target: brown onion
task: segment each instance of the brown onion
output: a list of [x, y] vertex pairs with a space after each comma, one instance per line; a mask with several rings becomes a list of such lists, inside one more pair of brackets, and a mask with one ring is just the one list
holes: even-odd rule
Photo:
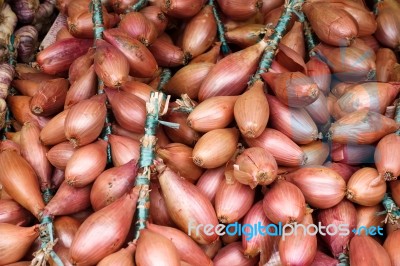
[[175, 225], [170, 216], [168, 212], [165, 200], [165, 197], [162, 195], [160, 186], [158, 182], [153, 182], [153, 180], [150, 184], [150, 203], [151, 201], [150, 210], [150, 221], [155, 224], [174, 227]]
[[[200, 88], [198, 98], [201, 101], [214, 96], [231, 95], [238, 95], [245, 89], [249, 78], [256, 70], [261, 55], [267, 44], [264, 39], [256, 44], [244, 49], [229, 55], [218, 61], [202, 83]], [[236, 62], [242, 62], [239, 64]]]
[[349, 253], [350, 261], [350, 265], [355, 266], [374, 265], [378, 266], [382, 266], [391, 265], [391, 261], [389, 256], [385, 249], [375, 240], [369, 236], [361, 236], [356, 235], [352, 239], [350, 243]]
[[81, 224], [79, 221], [71, 217], [67, 216], [60, 216], [62, 217], [57, 217], [54, 221], [54, 229], [58, 239], [58, 244], [60, 244], [67, 248], [71, 248], [70, 247], [77, 231]]
[[234, 114], [236, 122], [243, 136], [249, 138], [256, 138], [260, 136], [264, 130], [268, 122], [270, 110], [269, 109], [269, 105], [264, 93], [264, 83], [261, 81], [256, 81], [249, 89], [238, 97], [235, 103], [234, 108]]
[[140, 142], [133, 139], [127, 137], [110, 134], [109, 137], [109, 143], [111, 147], [111, 154], [113, 163], [116, 167], [124, 165], [132, 160], [138, 161], [140, 154]]
[[45, 206], [40, 191], [38, 179], [33, 169], [23, 157], [14, 151], [10, 150], [5, 150], [0, 153], [0, 182], [10, 196], [22, 206], [28, 210], [37, 218], [39, 218], [41, 213]]
[[221, 166], [226, 163], [234, 155], [238, 143], [239, 133], [236, 128], [227, 128], [223, 129], [216, 129], [208, 132], [201, 137], [196, 144], [193, 150], [193, 160], [195, 164], [201, 167], [209, 169], [210, 168], [215, 168]]
[[352, 176], [348, 182], [347, 186], [346, 197], [351, 201], [355, 203], [359, 204], [363, 206], [373, 206], [377, 204], [382, 201], [386, 191], [386, 183], [382, 176], [380, 176], [377, 170], [369, 167], [365, 167], [355, 172]]
[[76, 187], [82, 187], [87, 185], [94, 181], [104, 170], [106, 166], [107, 160], [107, 142], [103, 140], [99, 140], [95, 142], [82, 147], [73, 154], [70, 159], [67, 163], [65, 170], [65, 179], [69, 185]]
[[252, 147], [247, 149], [237, 157], [234, 166], [233, 164], [234, 169], [233, 174], [237, 181], [243, 184], [248, 185], [252, 188], [256, 187], [258, 185], [268, 185], [272, 183], [277, 176], [278, 168], [276, 161], [272, 154], [267, 150], [263, 148], [259, 147]]
[[398, 176], [400, 176], [400, 166], [398, 163], [400, 159], [399, 157], [399, 153], [393, 151], [400, 149], [400, 137], [395, 133], [391, 134], [387, 135], [380, 140], [377, 145], [374, 156], [374, 161], [378, 172], [382, 175], [385, 180], [389, 180], [397, 179]]
[[164, 127], [164, 131], [173, 142], [177, 142], [185, 144], [193, 147], [197, 141], [200, 137], [200, 133], [197, 132], [193, 129], [187, 125], [187, 119], [188, 115], [184, 113], [172, 111], [171, 110], [162, 118], [166, 121], [175, 123], [179, 124], [179, 129], [168, 127]]
[[376, 77], [377, 81], [383, 82], [387, 82], [390, 81], [390, 78], [392, 74], [393, 70], [394, 67], [397, 62], [397, 59], [395, 54], [394, 51], [388, 48], [379, 48], [377, 52], [376, 53], [376, 64], [377, 68], [376, 73]]
[[192, 17], [198, 13], [203, 5], [205, 1], [206, 0], [162, 0], [163, 3], [161, 7], [163, 11], [164, 12], [168, 15], [175, 18], [188, 18]]
[[213, 46], [209, 51], [202, 54], [196, 57], [190, 61], [190, 64], [199, 63], [210, 63], [215, 64], [218, 60], [220, 56], [220, 52], [221, 42], [215, 42]]
[[357, 36], [359, 31], [357, 22], [351, 15], [351, 14], [344, 10], [336, 7], [333, 4], [320, 2], [322, 3], [307, 3], [303, 5], [303, 9], [310, 22], [311, 26], [320, 40], [328, 44], [338, 46], [349, 46], [354, 38]]
[[330, 113], [328, 107], [327, 99], [323, 93], [319, 93], [317, 100], [305, 107], [305, 109], [310, 115], [316, 124], [323, 125], [329, 122], [330, 117]]
[[261, 40], [262, 38], [266, 33], [265, 25], [263, 24], [246, 24], [238, 27], [230, 30], [225, 33], [226, 40], [230, 43], [236, 44], [237, 45], [243, 48], [245, 48], [255, 44]]
[[313, 55], [310, 59], [306, 64], [307, 70], [307, 75], [317, 84], [319, 89], [322, 93], [326, 95], [328, 94], [330, 90], [331, 76], [331, 72], [328, 65], [317, 57]]
[[324, 209], [332, 207], [339, 203], [345, 196], [346, 192], [346, 184], [342, 177], [335, 171], [322, 166], [307, 166], [289, 174], [286, 176], [288, 180], [297, 186], [303, 193], [307, 203], [314, 207]]
[[400, 236], [400, 229], [389, 234], [386, 239], [383, 246], [387, 252], [389, 256], [392, 263], [391, 265], [394, 266], [398, 266], [400, 262], [400, 256], [398, 252], [398, 247], [400, 243], [399, 244]]
[[[377, 204], [379, 205], [371, 206], [364, 206], [358, 205], [357, 208], [357, 224], [356, 228], [360, 228], [364, 225], [367, 229], [368, 228], [375, 226], [376, 227], [381, 226], [383, 221], [383, 217], [379, 215], [377, 215], [378, 213], [383, 211], [384, 209], [383, 205], [381, 204]], [[362, 235], [366, 235], [369, 233], [365, 231], [367, 230], [360, 230], [360, 234]]]
[[[279, 253], [281, 261], [284, 265], [310, 265], [314, 259], [317, 251], [317, 239], [316, 234], [309, 234], [307, 229], [298, 224], [296, 224], [298, 227], [294, 229], [295, 233], [289, 235], [279, 240]], [[305, 224], [306, 227], [309, 224]]]
[[375, 37], [383, 44], [388, 47], [394, 49], [399, 49], [400, 40], [398, 35], [399, 35], [400, 30], [399, 26], [400, 22], [400, 18], [399, 14], [400, 6], [398, 2], [394, 1], [386, 1], [376, 5], [377, 13], [378, 14], [376, 18], [377, 24], [377, 28], [375, 33]]
[[396, 181], [392, 182], [389, 182], [393, 200], [395, 201], [397, 205], [400, 205], [400, 181]]
[[80, 211], [87, 209], [90, 205], [90, 197], [91, 185], [83, 187], [77, 188], [71, 186], [66, 183], [68, 182], [63, 182], [58, 190], [54, 196], [46, 206], [44, 212], [44, 213], [52, 216], [69, 215], [74, 214]]
[[227, 0], [217, 0], [218, 3], [221, 8], [222, 12], [235, 20], [245, 20], [257, 13], [262, 6], [263, 2], [259, 0], [253, 0], [246, 2]]
[[71, 85], [75, 83], [81, 76], [85, 74], [86, 70], [87, 70], [93, 65], [94, 59], [95, 49], [89, 49], [87, 53], [81, 56], [74, 60], [69, 69], [68, 78], [70, 82]]
[[206, 266], [212, 264], [211, 260], [206, 255], [202, 249], [189, 237], [186, 234], [179, 230], [171, 227], [161, 226], [153, 224], [147, 224], [147, 229], [153, 232], [163, 236], [171, 240], [177, 249], [181, 260], [186, 262], [194, 266]]
[[261, 135], [257, 138], [245, 138], [246, 143], [251, 147], [261, 147], [265, 149], [271, 153], [275, 158], [278, 165], [289, 166], [298, 166], [306, 164], [307, 160], [307, 156], [301, 149], [298, 145], [291, 140], [285, 135], [279, 131], [271, 128], [266, 128]]
[[337, 172], [345, 181], [347, 183], [353, 173], [359, 169], [358, 167], [351, 166], [347, 164], [344, 163], [328, 162], [323, 165]]
[[148, 46], [156, 40], [158, 33], [157, 29], [153, 22], [146, 18], [142, 13], [136, 12], [130, 12], [124, 16], [119, 25], [119, 27], [122, 31], [127, 33], [130, 36], [137, 39], [145, 45]]
[[91, 205], [95, 211], [102, 209], [116, 200], [121, 197], [133, 187], [134, 182], [136, 178], [137, 172], [138, 167], [136, 161], [132, 160], [131, 161], [123, 165], [116, 167], [110, 168], [106, 170], [97, 177], [95, 181], [91, 190], [90, 197]]
[[2, 237], [0, 243], [0, 250], [2, 250], [0, 257], [0, 264], [5, 265], [16, 262], [23, 258], [23, 257], [30, 247], [34, 241], [39, 235], [38, 224], [30, 227], [23, 227], [15, 225], [4, 223], [0, 223], [0, 233]]
[[157, 91], [150, 86], [149, 85], [138, 81], [132, 80], [132, 81], [125, 82], [121, 88], [124, 91], [132, 94], [140, 98], [144, 101], [147, 102], [149, 101], [151, 92], [153, 92]]
[[299, 222], [303, 220], [306, 210], [305, 199], [300, 189], [296, 186], [288, 182], [283, 180], [279, 180], [273, 184], [271, 189], [267, 191], [264, 197], [263, 202], [263, 208], [266, 215], [268, 219], [272, 222], [276, 224], [280, 222], [284, 224], [288, 223]]
[[129, 36], [124, 32], [120, 29], [110, 29], [103, 32], [104, 39], [117, 48], [120, 52], [124, 54], [126, 59], [127, 59], [130, 67], [130, 75], [137, 77], [153, 77], [157, 71], [158, 67], [155, 59], [148, 49], [139, 41]]
[[133, 257], [136, 250], [136, 245], [130, 243], [129, 242], [128, 247], [120, 249], [120, 250], [105, 257], [96, 265], [100, 266], [135, 266]]
[[[267, 234], [263, 235], [257, 234], [250, 239], [247, 237], [242, 235], [242, 244], [244, 251], [244, 256], [253, 258], [258, 255], [262, 250], [266, 250], [269, 254], [263, 254], [264, 256], [269, 257], [271, 256], [272, 247], [274, 243], [274, 238]], [[263, 209], [263, 201], [258, 201], [260, 202], [255, 203], [246, 215], [243, 220], [243, 224], [260, 224], [265, 227], [271, 223], [266, 216]], [[252, 231], [246, 230], [247, 233], [252, 233]]]
[[308, 159], [306, 165], [322, 165], [328, 157], [329, 155], [329, 144], [326, 143], [321, 141], [315, 141], [311, 143], [306, 145], [302, 145], [301, 148], [306, 155]]
[[306, 144], [310, 143], [318, 138], [318, 130], [316, 125], [308, 113], [304, 109], [298, 108], [291, 108], [285, 105], [279, 101], [275, 96], [267, 95], [268, 102], [270, 107], [270, 118], [271, 126], [276, 129], [280, 131], [286, 135], [298, 144]]
[[[318, 221], [324, 226], [326, 226], [326, 232], [321, 236], [323, 240], [327, 243], [334, 257], [338, 257], [342, 253], [346, 253], [346, 247], [348, 246], [351, 239], [355, 234], [350, 231], [357, 227], [357, 214], [356, 209], [352, 203], [346, 200], [340, 201], [340, 203], [333, 207], [319, 211], [318, 216]], [[343, 235], [342, 233], [338, 234], [331, 234], [331, 231], [329, 229], [330, 225], [336, 226], [335, 233], [337, 229], [342, 230], [341, 225], [348, 224], [349, 234]]]
[[9, 95], [7, 98], [7, 104], [10, 109], [12, 114], [13, 114], [14, 118], [18, 123], [22, 125], [26, 122], [32, 122], [39, 126], [41, 128], [42, 128], [49, 122], [49, 118], [34, 115], [30, 110], [30, 101], [32, 97], [26, 96], [13, 95]]
[[171, 143], [156, 150], [157, 154], [172, 171], [179, 173], [180, 176], [193, 183], [202, 175], [203, 169], [196, 165], [193, 161], [192, 156], [193, 150], [192, 148], [180, 143]]
[[350, 89], [338, 99], [334, 105], [334, 113], [333, 115], [335, 119], [339, 119], [345, 115], [362, 109], [365, 109], [383, 114], [385, 113], [387, 106], [391, 105], [393, 101], [396, 97], [399, 91], [400, 86], [399, 85], [387, 83], [370, 82], [368, 83], [358, 84]]
[[196, 227], [200, 224], [209, 224], [216, 226], [218, 222], [214, 209], [210, 201], [199, 191], [197, 187], [184, 179], [180, 178], [180, 176], [165, 166], [157, 167], [165, 169], [159, 169], [160, 176], [159, 177], [160, 185], [165, 199], [168, 212], [172, 219], [178, 226], [182, 230], [188, 234], [195, 241], [200, 244], [209, 244], [215, 241], [219, 237], [212, 231], [211, 234], [206, 234], [203, 227], [196, 231]]
[[50, 163], [46, 157], [46, 155], [48, 148], [44, 146], [41, 142], [39, 138], [40, 130], [35, 124], [29, 122], [24, 124], [21, 130], [21, 138], [20, 140], [21, 154], [27, 161], [31, 165], [35, 172], [39, 181], [42, 192], [43, 191], [51, 187], [51, 180], [52, 168]]
[[311, 266], [337, 266], [338, 262], [338, 260], [333, 258], [318, 250], [317, 251], [317, 252], [313, 262], [312, 262]]
[[65, 120], [69, 111], [70, 110], [66, 109], [58, 114], [52, 118], [40, 132], [40, 138], [41, 142], [45, 145], [55, 145], [67, 140], [66, 136], [65, 135]]
[[305, 58], [305, 43], [304, 38], [303, 27], [302, 23], [296, 21], [293, 26], [287, 34], [282, 38], [281, 43], [282, 44], [283, 44], [294, 51], [298, 54], [303, 58]]
[[225, 181], [225, 166], [221, 166], [221, 167], [206, 170], [200, 177], [197, 181], [196, 185], [201, 192], [210, 200], [210, 202], [214, 204], [215, 198], [218, 188], [221, 183]]
[[[93, 265], [97, 263], [106, 256], [118, 250], [122, 245], [129, 232], [129, 226], [132, 222], [139, 193], [139, 188], [134, 188], [131, 192], [126, 194], [122, 197], [111, 204], [94, 213], [85, 220], [79, 228], [72, 243], [70, 250], [71, 261], [75, 265]], [[100, 235], [104, 236], [101, 238], [97, 237]]]
[[238, 182], [222, 182], [217, 191], [215, 198], [215, 210], [218, 218], [220, 222], [225, 224], [237, 222], [240, 219], [249, 211], [253, 203], [255, 195], [255, 191], [251, 188]]
[[158, 33], [158, 35], [162, 34], [168, 26], [169, 18], [162, 12], [161, 7], [157, 6], [150, 6], [152, 5], [145, 7], [139, 11], [143, 14], [143, 15], [155, 25]]
[[259, 257], [249, 258], [245, 257], [243, 254], [244, 250], [242, 246], [241, 242], [234, 242], [220, 249], [216, 255], [213, 260], [214, 266], [224, 266], [228, 265], [235, 266], [253, 266], [257, 264], [258, 258]]
[[368, 36], [374, 34], [377, 28], [377, 22], [376, 22], [374, 14], [368, 10], [363, 7], [359, 7], [353, 6], [346, 4], [346, 2], [342, 2], [344, 3], [332, 3], [332, 6], [339, 9], [346, 11], [352, 16], [357, 23], [358, 27], [358, 35], [356, 36]]
[[191, 58], [195, 57], [203, 53], [211, 46], [214, 41], [215, 37], [217, 33], [217, 27], [215, 19], [213, 13], [213, 9], [210, 5], [206, 5], [199, 13], [192, 18], [190, 20], [186, 25], [183, 35], [182, 49]]
[[83, 146], [92, 142], [99, 136], [103, 128], [106, 114], [107, 111], [105, 103], [105, 95], [99, 95], [86, 100], [84, 100], [71, 107], [70, 111], [69, 111], [65, 120], [65, 134], [68, 140], [72, 143], [74, 147], [78, 147]]
[[13, 200], [11, 199], [0, 199], [0, 223], [4, 223], [13, 224], [21, 226], [25, 226], [29, 225], [33, 218], [31, 214], [19, 204]]
[[36, 94], [32, 98], [30, 104], [30, 108], [33, 113], [37, 115], [46, 116], [50, 116], [58, 113], [63, 110], [63, 106], [66, 98], [68, 86], [69, 82], [65, 79], [53, 79], [55, 80], [44, 81], [40, 83], [39, 88]]
[[367, 51], [358, 48], [353, 46], [347, 47], [334, 47], [326, 45], [321, 43], [315, 47], [315, 51], [329, 66], [332, 72], [339, 80], [344, 81], [362, 81], [372, 79], [375, 77], [376, 67], [375, 60], [376, 56], [373, 50]]
[[99, 77], [104, 83], [108, 87], [115, 88], [119, 88], [127, 79], [129, 72], [129, 63], [126, 57], [122, 52], [112, 45], [103, 40], [96, 40], [96, 51], [94, 57], [94, 66], [96, 73]]
[[343, 144], [371, 144], [380, 139], [386, 135], [391, 133], [398, 129], [398, 126], [394, 120], [386, 117], [378, 113], [366, 110], [360, 110], [346, 115], [331, 125], [329, 132], [329, 136], [332, 141]]
[[137, 242], [137, 247], [135, 255], [135, 260], [137, 265], [146, 266], [158, 265], [163, 266], [180, 266], [180, 257], [178, 252], [173, 242], [164, 236], [148, 229], [143, 229], [140, 233], [140, 237]]
[[299, 108], [304, 107], [314, 102], [319, 97], [319, 92], [317, 84], [313, 82], [313, 80], [304, 74], [300, 72], [296, 72], [276, 73], [267, 72], [267, 73], [262, 74], [262, 78], [266, 81], [271, 88], [278, 99], [283, 103], [291, 107], [297, 107]]
[[14, 88], [18, 90], [22, 95], [33, 97], [39, 89], [40, 82], [32, 81], [33, 80], [14, 79], [11, 84]]
[[150, 51], [153, 55], [157, 62], [159, 66], [166, 67], [175, 67], [187, 64], [190, 58], [186, 56], [181, 48], [177, 46], [172, 43], [170, 37], [165, 33], [164, 33], [156, 39], [149, 48]]
[[118, 124], [128, 130], [133, 132], [140, 133], [144, 132], [144, 127], [146, 116], [146, 110], [144, 101], [138, 97], [134, 95], [124, 91], [119, 91], [111, 89], [106, 89], [105, 91], [110, 102], [113, 113]]
[[45, 49], [38, 53], [36, 59], [42, 71], [47, 74], [57, 74], [68, 70], [71, 64], [79, 57], [85, 54], [92, 45], [92, 40], [88, 39], [69, 38], [61, 40], [49, 46]]
[[46, 154], [47, 158], [53, 166], [59, 169], [64, 170], [69, 160], [72, 156], [76, 150], [71, 143], [66, 141], [67, 142], [62, 142], [52, 147]]
[[199, 104], [194, 109], [189, 115], [187, 119], [187, 123], [190, 127], [199, 132], [208, 132], [215, 129], [221, 129], [226, 127], [232, 122], [234, 114], [234, 107], [237, 100], [239, 96], [217, 96], [207, 99]]
[[196, 99], [200, 88], [201, 84], [211, 70], [215, 64], [207, 62], [201, 62], [197, 63], [191, 63], [181, 68], [176, 72], [165, 86], [163, 90], [167, 93], [177, 97], [181, 96], [182, 94], [186, 94], [192, 99]]
[[79, 102], [86, 99], [90, 98], [96, 94], [96, 75], [93, 64], [90, 68], [73, 83], [67, 93], [65, 100], [64, 108], [67, 109]]

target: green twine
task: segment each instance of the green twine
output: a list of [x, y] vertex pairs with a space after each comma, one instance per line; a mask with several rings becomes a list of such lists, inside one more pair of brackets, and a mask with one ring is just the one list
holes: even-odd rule
[[221, 43], [221, 50], [225, 55], [231, 52], [231, 51], [227, 43], [225, 36], [225, 28], [221, 20], [216, 7], [214, 0], [209, 0], [208, 6], [209, 5], [212, 7], [213, 13], [217, 26], [219, 40]]
[[387, 216], [385, 219], [385, 223], [389, 222], [393, 224], [395, 224], [400, 217], [400, 212], [399, 208], [393, 200], [388, 193], [386, 193], [382, 202], [383, 207], [384, 205], [385, 211], [379, 212], [378, 211], [377, 215], [382, 215], [386, 214]]
[[[63, 262], [61, 260], [52, 248], [55, 245], [54, 236], [53, 219], [49, 216], [45, 215], [47, 216], [45, 216], [41, 218], [40, 229], [40, 235], [39, 235], [41, 242], [41, 249], [37, 252], [42, 253], [49, 254], [57, 266], [64, 266]], [[46, 254], [45, 256], [39, 256], [39, 262], [36, 258], [32, 261], [32, 265], [42, 265], [43, 263], [40, 259], [46, 258]]]
[[[148, 185], [144, 185], [144, 191], [140, 191], [139, 198], [137, 203], [136, 216], [135, 230], [134, 239], [137, 240], [140, 236], [140, 231], [146, 227], [146, 223], [148, 219], [149, 215], [149, 209], [150, 201], [149, 194]], [[147, 177], [146, 178], [148, 181]]]
[[102, 39], [102, 34], [104, 30], [103, 19], [102, 9], [101, 0], [92, 0], [92, 8], [93, 10], [92, 21], [94, 25], [94, 36], [95, 40]]
[[135, 12], [139, 11], [144, 8], [147, 4], [148, 0], [140, 0], [131, 7], [126, 9], [125, 12], [126, 13]]
[[300, 19], [300, 20], [304, 20], [304, 16], [299, 10], [305, 0], [291, 0], [285, 8], [272, 34], [269, 38], [267, 42], [267, 47], [264, 52], [261, 59], [256, 75], [251, 78], [250, 84], [254, 84], [255, 81], [259, 79], [261, 74], [267, 72], [271, 65], [275, 56], [275, 54], [278, 48], [279, 43], [283, 37], [287, 30], [287, 28], [292, 17], [293, 13], [297, 15]]
[[[171, 69], [165, 68], [162, 72], [160, 76], [160, 81], [157, 87], [157, 91], [161, 91], [168, 82], [170, 79], [172, 75], [172, 74], [170, 70]], [[162, 95], [165, 96], [165, 94]]]
[[[95, 40], [99, 40], [103, 38], [104, 25], [103, 24], [103, 15], [101, 3], [101, 0], [92, 0], [92, 5], [91, 5], [93, 13], [92, 14], [92, 19], [94, 26], [94, 36]], [[109, 108], [107, 110], [105, 121], [105, 126], [102, 131], [101, 135], [101, 139], [107, 141], [107, 164], [112, 164], [111, 147], [108, 141], [108, 136], [112, 133], [111, 124], [112, 119], [111, 118], [111, 114]], [[104, 82], [98, 78], [98, 87], [97, 94], [104, 94]], [[106, 101], [106, 105], [108, 105], [108, 101]]]
[[338, 262], [337, 266], [348, 266], [350, 265], [349, 260], [349, 259], [348, 255], [344, 254], [345, 253], [340, 253], [338, 257], [339, 263]]
[[315, 51], [314, 53], [313, 50], [319, 41], [317, 39], [308, 20], [306, 18], [303, 23], [303, 27], [304, 35], [308, 51], [309, 51], [309, 55], [310, 57], [315, 55]]
[[50, 188], [48, 188], [44, 190], [42, 194], [43, 199], [46, 204], [48, 204], [52, 198], [53, 196], [53, 194]]

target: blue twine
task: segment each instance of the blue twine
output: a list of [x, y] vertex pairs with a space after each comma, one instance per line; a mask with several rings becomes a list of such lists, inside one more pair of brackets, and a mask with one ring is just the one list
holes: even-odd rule
[[53, 196], [53, 194], [50, 188], [47, 188], [47, 190], [46, 188], [44, 192], [43, 190], [42, 196], [45, 203], [48, 204]]

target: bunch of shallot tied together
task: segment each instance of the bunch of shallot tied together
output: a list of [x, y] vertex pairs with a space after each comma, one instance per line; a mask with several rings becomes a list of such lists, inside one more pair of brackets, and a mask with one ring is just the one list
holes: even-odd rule
[[[361, 1], [283, 1], [177, 0], [163, 1], [112, 0], [102, 4], [96, 0], [58, 0], [55, 5], [67, 18], [67, 25], [57, 32], [56, 42], [37, 54], [36, 61], [40, 69], [17, 64], [15, 80], [12, 75], [0, 77], [0, 95], [6, 99], [14, 118], [10, 122], [14, 131], [8, 131], [0, 145], [0, 229], [2, 237], [0, 241], [0, 264], [23, 263], [34, 258], [34, 265], [47, 262], [51, 265], [268, 265], [336, 265], [340, 263], [355, 265], [397, 265], [400, 192], [400, 148], [399, 67], [396, 55], [400, 6], [395, 0], [386, 0], [376, 5], [376, 15]], [[34, 5], [17, 14], [29, 24], [36, 19], [31, 11], [40, 8]], [[7, 96], [6, 82], [10, 83], [19, 93]], [[20, 40], [33, 39], [29, 31], [24, 31]], [[343, 225], [347, 226], [348, 234], [338, 234]], [[50, 233], [49, 240], [43, 237], [44, 228]], [[169, 105], [169, 98], [162, 91], [177, 100]], [[229, 235], [226, 230], [233, 227], [237, 232]], [[264, 225], [267, 233], [255, 226]], [[45, 198], [51, 190], [54, 197]], [[8, 64], [0, 66], [6, 72]], [[31, 1], [19, 0], [15, 4]]]

